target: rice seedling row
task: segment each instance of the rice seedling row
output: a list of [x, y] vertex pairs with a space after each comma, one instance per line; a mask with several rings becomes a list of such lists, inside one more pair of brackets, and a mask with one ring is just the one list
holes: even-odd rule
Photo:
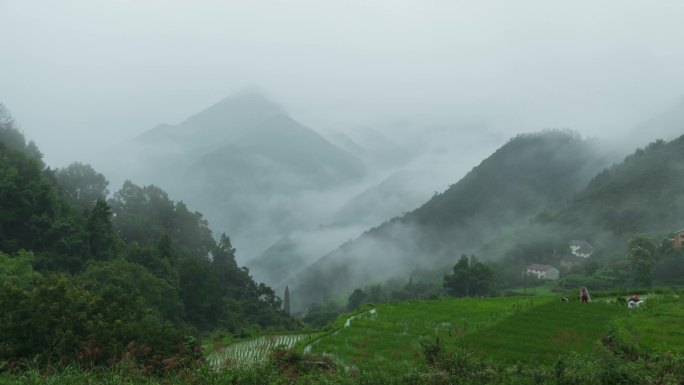
[[278, 347], [291, 348], [299, 341], [309, 337], [309, 334], [292, 334], [288, 335], [283, 335], [263, 336], [250, 340], [235, 343], [211, 353], [206, 358], [214, 368], [219, 368], [225, 366], [238, 366], [243, 367], [252, 365], [266, 360], [271, 352]]

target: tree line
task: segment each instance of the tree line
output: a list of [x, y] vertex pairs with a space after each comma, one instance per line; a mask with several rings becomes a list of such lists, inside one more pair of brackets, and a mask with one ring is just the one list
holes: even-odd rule
[[141, 186], [126, 180], [121, 189], [110, 195], [106, 178], [87, 164], [77, 163], [55, 170], [46, 166], [35, 143], [27, 142], [6, 108], [0, 104], [0, 286], [0, 366], [75, 364], [85, 366], [108, 365], [124, 359], [136, 361], [153, 371], [188, 364], [201, 357], [198, 353], [199, 344], [193, 336], [219, 329], [240, 335], [267, 328], [289, 329], [298, 327], [299, 323], [280, 310], [282, 302], [271, 288], [253, 281], [247, 269], [236, 264], [234, 248], [227, 234], [220, 234], [216, 240], [201, 213], [190, 210], [183, 202], [175, 202], [158, 186]]

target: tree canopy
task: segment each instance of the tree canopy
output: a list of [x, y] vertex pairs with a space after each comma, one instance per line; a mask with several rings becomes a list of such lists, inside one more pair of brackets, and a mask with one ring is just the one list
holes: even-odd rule
[[96, 365], [114, 362], [128, 356], [155, 366], [162, 365], [158, 357], [172, 357], [179, 362], [189, 357], [196, 346], [188, 346], [183, 336], [220, 329], [240, 334], [263, 328], [294, 328], [300, 324], [280, 309], [282, 302], [269, 287], [253, 281], [247, 269], [238, 266], [229, 236], [222, 233], [216, 241], [203, 215], [192, 211], [182, 202], [175, 202], [157, 186], [138, 186], [128, 181], [109, 198], [108, 181], [88, 164], [75, 163], [63, 169], [52, 170], [44, 165], [37, 147], [26, 140], [5, 108], [0, 103], [0, 286], [0, 309], [0, 362], [15, 363], [31, 360], [37, 364], [70, 363]]

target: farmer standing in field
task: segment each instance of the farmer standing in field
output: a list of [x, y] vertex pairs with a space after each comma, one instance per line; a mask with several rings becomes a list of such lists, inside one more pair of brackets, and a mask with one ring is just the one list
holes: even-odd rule
[[580, 300], [582, 303], [586, 303], [591, 302], [591, 298], [586, 287], [582, 287], [580, 290]]
[[643, 300], [641, 300], [637, 294], [634, 294], [630, 299], [627, 304], [628, 308], [631, 309], [636, 309], [640, 307], [643, 302]]

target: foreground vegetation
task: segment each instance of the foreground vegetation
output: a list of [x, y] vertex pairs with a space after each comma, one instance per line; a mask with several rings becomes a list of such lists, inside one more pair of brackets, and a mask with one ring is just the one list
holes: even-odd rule
[[281, 301], [271, 288], [253, 281], [247, 269], [238, 267], [229, 235], [222, 234], [215, 238], [202, 214], [192, 211], [182, 202], [173, 202], [161, 188], [153, 186], [140, 187], [128, 181], [110, 197], [107, 179], [87, 165], [76, 163], [62, 169], [52, 169], [46, 166], [36, 145], [26, 141], [5, 108], [0, 103], [0, 310], [0, 370], [19, 370], [28, 366], [43, 368], [71, 366], [92, 369], [113, 366], [126, 361], [141, 365], [146, 373], [161, 373], [201, 364], [203, 358], [197, 337], [215, 330], [224, 330], [238, 336], [269, 329], [296, 329], [300, 324], [281, 310]]
[[[241, 342], [236, 340], [224, 350], [219, 347], [205, 359], [200, 358], [192, 364], [149, 373], [144, 365], [135, 360], [124, 360], [109, 368], [57, 365], [33, 370], [31, 363], [23, 369], [0, 374], [0, 384], [212, 384], [678, 384], [684, 382], [684, 358], [679, 351], [684, 345], [684, 297], [678, 292], [649, 295], [643, 308], [629, 311], [624, 304], [625, 296], [600, 298], [591, 303], [561, 302], [554, 296], [521, 297], [473, 298], [427, 301], [414, 301], [366, 306], [340, 317], [314, 340], [308, 335], [275, 335]], [[231, 351], [249, 356], [250, 364], [228, 358], [218, 363], [218, 357]], [[251, 349], [261, 341], [267, 341], [272, 353]], [[299, 339], [303, 340], [291, 349], [286, 347]]]
[[[429, 301], [412, 301], [374, 306], [368, 305], [340, 317], [314, 340], [306, 338], [292, 349], [277, 346], [270, 355], [250, 366], [232, 364], [211, 370], [204, 366], [172, 372], [163, 377], [138, 378], [128, 372], [81, 373], [74, 371], [46, 377], [54, 383], [65, 383], [67, 376], [80, 376], [83, 381], [113, 382], [129, 375], [131, 384], [183, 383], [204, 384], [546, 384], [676, 384], [684, 382], [684, 358], [679, 351], [683, 345], [684, 301], [678, 292], [648, 295], [646, 305], [638, 310], [627, 310], [624, 295], [601, 298], [589, 304], [560, 302], [557, 297], [507, 297], [487, 299], [472, 298]], [[19, 383], [19, 376], [7, 378]], [[247, 346], [238, 342], [234, 347]]]
[[216, 372], [207, 366], [188, 369], [162, 376], [143, 376], [124, 367], [101, 371], [85, 371], [69, 368], [53, 373], [30, 370], [22, 374], [0, 375], [0, 383], [16, 385], [53, 384], [122, 384], [139, 385], [184, 384], [207, 385], [316, 384], [416, 384], [461, 384], [542, 385], [546, 384], [581, 385], [620, 385], [681, 384], [684, 380], [684, 357], [676, 353], [644, 356], [628, 359], [601, 346], [590, 354], [569, 353], [559, 358], [551, 365], [502, 364], [482, 359], [463, 349], [443, 350], [429, 356], [429, 360], [424, 368], [401, 367], [400, 374], [396, 369], [390, 370], [389, 366], [369, 368], [357, 371], [349, 371], [332, 365], [319, 357], [306, 357], [287, 351], [276, 351], [268, 362], [249, 368], [224, 369]]

